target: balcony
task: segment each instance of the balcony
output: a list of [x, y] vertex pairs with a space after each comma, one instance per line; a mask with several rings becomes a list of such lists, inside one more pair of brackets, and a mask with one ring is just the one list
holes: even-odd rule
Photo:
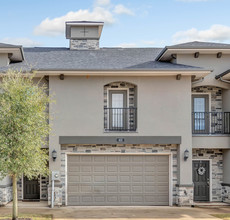
[[105, 131], [124, 132], [132, 132], [136, 131], [137, 125], [137, 108], [133, 107], [129, 107], [131, 108], [104, 108], [104, 129]]
[[197, 135], [230, 135], [230, 112], [192, 112], [192, 134]]

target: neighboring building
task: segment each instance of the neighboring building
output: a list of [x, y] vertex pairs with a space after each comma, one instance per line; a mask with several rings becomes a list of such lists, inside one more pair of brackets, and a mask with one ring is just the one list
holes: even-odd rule
[[[192, 42], [163, 48], [99, 48], [99, 41], [103, 26], [103, 22], [66, 22], [66, 36], [70, 41], [70, 48], [24, 48], [12, 45], [0, 44], [0, 72], [4, 73], [9, 68], [20, 69], [26, 72], [37, 71], [37, 77], [43, 77], [43, 82], [47, 84], [57, 103], [50, 104], [49, 111], [53, 118], [53, 131], [49, 137], [50, 171], [60, 171], [60, 180], [55, 181], [55, 205], [175, 205], [192, 205], [194, 201], [201, 201], [230, 202], [230, 89], [230, 45], [226, 44], [198, 42]], [[45, 177], [30, 181], [23, 177], [18, 184], [19, 199], [38, 199], [51, 201], [51, 182]], [[7, 204], [12, 198], [12, 188], [10, 178], [5, 178], [0, 184], [0, 204]], [[52, 158], [54, 149], [57, 153], [56, 161]]]

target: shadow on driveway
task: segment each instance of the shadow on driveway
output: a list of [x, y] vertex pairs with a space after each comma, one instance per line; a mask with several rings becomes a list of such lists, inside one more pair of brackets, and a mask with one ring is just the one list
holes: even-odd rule
[[[222, 213], [230, 213], [230, 208], [201, 208], [179, 207], [158, 207], [154, 206], [144, 207], [107, 207], [70, 207], [72, 206], [56, 208], [52, 209], [48, 207], [40, 207], [34, 203], [26, 207], [19, 205], [19, 212], [25, 214], [44, 214], [53, 215], [54, 219], [89, 219], [114, 219], [119, 219], [123, 220], [127, 219], [140, 220], [148, 220], [152, 219], [153, 220], [158, 219], [162, 220], [171, 219], [184, 219], [188, 220], [192, 219], [201, 220], [209, 220], [218, 219], [209, 214]], [[4, 207], [0, 207], [0, 216], [8, 215], [12, 213], [11, 212], [12, 205], [8, 205]]]

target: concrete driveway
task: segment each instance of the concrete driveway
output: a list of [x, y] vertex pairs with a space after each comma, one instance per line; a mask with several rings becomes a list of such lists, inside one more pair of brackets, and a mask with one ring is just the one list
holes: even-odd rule
[[[52, 214], [55, 219], [82, 219], [86, 220], [94, 219], [92, 220], [101, 219], [109, 219], [113, 220], [116, 219], [123, 220], [127, 219], [134, 220], [153, 220], [157, 219], [163, 220], [170, 219], [168, 220], [184, 219], [191, 220], [189, 219], [204, 220], [219, 219], [214, 217], [209, 214], [222, 213], [230, 213], [230, 209], [228, 207], [208, 208], [201, 208], [179, 207], [142, 207], [64, 207], [51, 209], [51, 208], [43, 206], [39, 206], [35, 203], [30, 203], [27, 207], [24, 203], [22, 206], [20, 202], [19, 207], [19, 212], [27, 214]], [[5, 207], [0, 207], [0, 216], [11, 213], [12, 204]]]

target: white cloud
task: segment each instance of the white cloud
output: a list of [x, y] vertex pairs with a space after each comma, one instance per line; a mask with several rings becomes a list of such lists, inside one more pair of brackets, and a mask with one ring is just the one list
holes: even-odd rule
[[110, 0], [96, 0], [96, 5], [105, 6], [110, 5]]
[[118, 45], [118, 47], [127, 48], [137, 47], [136, 46], [138, 45], [135, 43], [120, 43], [122, 44]]
[[121, 4], [119, 4], [115, 6], [114, 11], [116, 14], [123, 14], [132, 15], [133, 17], [134, 13], [134, 12], [127, 8], [123, 5]]
[[133, 16], [134, 14], [132, 11], [121, 4], [116, 5], [112, 5], [110, 0], [95, 0], [95, 3], [92, 10], [88, 9], [81, 9], [77, 11], [71, 11], [64, 15], [59, 17], [53, 18], [52, 19], [48, 17], [42, 21], [39, 25], [34, 28], [34, 34], [36, 35], [51, 36], [56, 36], [64, 33], [65, 27], [65, 22], [68, 21], [102, 21], [106, 23], [104, 24], [111, 24], [115, 23], [116, 19], [115, 20], [116, 15], [124, 14]]
[[216, 25], [212, 25], [209, 29], [203, 30], [197, 30], [196, 28], [192, 28], [188, 30], [184, 31], [180, 31], [175, 33], [172, 38], [173, 38], [173, 43], [181, 43], [191, 41], [215, 41], [220, 42], [229, 41], [230, 39], [230, 26], [221, 25], [219, 24], [214, 24]]
[[28, 38], [4, 38], [0, 40], [0, 42], [6, 43], [8, 44], [19, 45], [23, 45], [25, 47], [32, 47], [41, 46], [41, 43], [40, 43], [36, 41], [34, 41]]
[[56, 36], [60, 34], [64, 33], [65, 27], [65, 22], [68, 21], [88, 20], [93, 21], [103, 21], [107, 24], [111, 24], [115, 22], [113, 15], [109, 10], [102, 7], [95, 7], [92, 11], [88, 10], [83, 10], [81, 9], [75, 12], [72, 11], [63, 16], [54, 18], [54, 19], [47, 18], [40, 23], [36, 28], [35, 26], [34, 33], [35, 35]]

